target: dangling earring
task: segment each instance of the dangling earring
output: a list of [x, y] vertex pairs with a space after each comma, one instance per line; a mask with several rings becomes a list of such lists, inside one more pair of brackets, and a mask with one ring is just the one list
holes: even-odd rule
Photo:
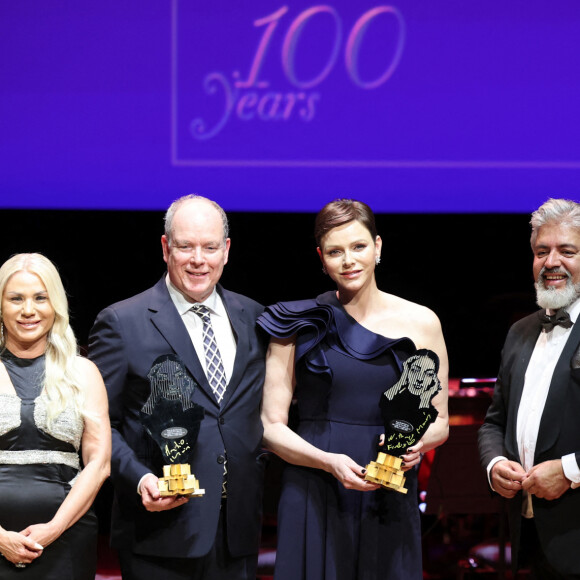
[[325, 266], [323, 264], [322, 269], [323, 274], [327, 275], [328, 273]]
[[0, 343], [3, 343], [4, 341], [4, 326], [3, 321], [0, 321]]
[[375, 261], [375, 265], [378, 266], [380, 264], [381, 260], [380, 256], [376, 256]]

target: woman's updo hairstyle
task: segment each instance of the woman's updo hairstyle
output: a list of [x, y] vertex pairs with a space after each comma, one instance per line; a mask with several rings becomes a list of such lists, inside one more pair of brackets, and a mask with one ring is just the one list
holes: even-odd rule
[[318, 214], [315, 221], [314, 231], [314, 235], [317, 246], [321, 248], [321, 242], [324, 236], [333, 229], [353, 221], [358, 221], [369, 231], [373, 240], [377, 237], [374, 215], [369, 206], [362, 202], [350, 199], [337, 199], [325, 205]]

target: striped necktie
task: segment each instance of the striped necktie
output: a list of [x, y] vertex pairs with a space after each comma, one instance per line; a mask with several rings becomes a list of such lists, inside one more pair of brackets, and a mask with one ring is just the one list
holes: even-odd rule
[[225, 372], [222, 360], [213, 329], [210, 317], [209, 309], [205, 305], [196, 304], [190, 308], [193, 312], [201, 318], [203, 325], [203, 339], [207, 378], [218, 403], [221, 404], [227, 385]]

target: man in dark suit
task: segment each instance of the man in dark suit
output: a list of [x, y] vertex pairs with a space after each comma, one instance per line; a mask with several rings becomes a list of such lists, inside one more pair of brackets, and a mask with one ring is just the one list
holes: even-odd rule
[[[172, 204], [165, 217], [165, 233], [161, 241], [168, 272], [155, 286], [142, 293], [104, 309], [98, 316], [90, 335], [89, 354], [102, 373], [108, 390], [113, 438], [112, 479], [115, 491], [111, 543], [119, 551], [123, 580], [255, 580], [260, 527], [263, 468], [261, 453], [262, 426], [259, 411], [265, 368], [265, 347], [257, 334], [255, 320], [264, 308], [248, 298], [223, 289], [218, 283], [230, 249], [227, 218], [220, 205], [199, 196], [185, 196]], [[187, 376], [187, 404], [204, 414], [192, 453], [191, 470], [205, 491], [204, 497], [161, 497], [157, 485], [164, 461], [160, 450], [142, 425], [143, 411], [150, 412], [155, 393], [152, 385], [162, 360], [178, 366], [178, 376]]]
[[[538, 303], [542, 310], [519, 321], [511, 327], [506, 340], [492, 403], [479, 433], [479, 447], [482, 465], [486, 468], [492, 490], [508, 499], [513, 567], [528, 565], [538, 579], [580, 578], [580, 488], [580, 386], [580, 232], [580, 204], [562, 199], [550, 199], [531, 215], [533, 268]], [[509, 267], [509, 260], [504, 260], [497, 270]]]

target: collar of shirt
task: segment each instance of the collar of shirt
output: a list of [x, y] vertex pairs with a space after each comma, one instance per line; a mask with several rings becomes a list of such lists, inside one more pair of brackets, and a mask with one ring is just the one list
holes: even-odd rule
[[[188, 301], [183, 295], [171, 282], [168, 275], [166, 275], [166, 284], [171, 298], [179, 314], [182, 316], [190, 310], [194, 303]], [[215, 287], [207, 299], [200, 303], [208, 308], [212, 314], [219, 316], [227, 316], [225, 307]]]
[[[565, 328], [561, 326], [555, 326], [552, 331], [548, 333], [543, 330], [541, 334], [545, 336], [549, 343], [552, 337], [556, 338], [560, 338], [564, 336], [569, 334], [569, 333], [573, 327], [569, 328]], [[575, 324], [580, 314], [580, 298], [574, 302], [570, 305], [564, 308], [568, 312], [570, 316], [571, 321]], [[556, 310], [546, 309], [546, 313], [551, 316]]]
[[[236, 339], [223, 301], [215, 288], [209, 297], [201, 303], [209, 309], [214, 334], [219, 350], [227, 380], [232, 376], [236, 353]], [[203, 369], [207, 375], [205, 351], [203, 336], [203, 323], [200, 317], [191, 312], [192, 303], [183, 296], [166, 276], [166, 283], [171, 299], [183, 321]]]

